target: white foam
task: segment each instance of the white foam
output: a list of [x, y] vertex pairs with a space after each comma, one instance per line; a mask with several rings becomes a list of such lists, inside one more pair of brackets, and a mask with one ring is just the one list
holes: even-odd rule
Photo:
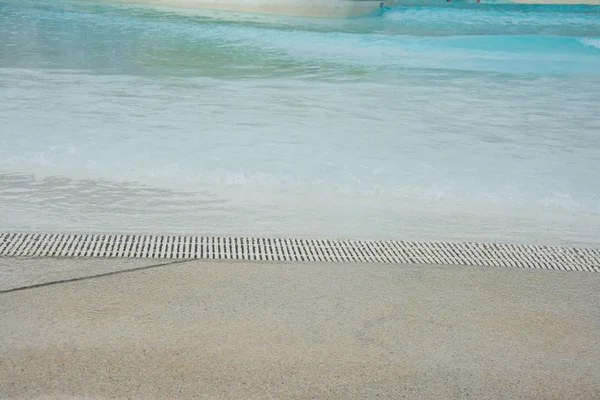
[[[5, 135], [0, 137], [0, 171], [33, 179], [0, 177], [4, 201], [0, 206], [0, 218], [5, 229], [24, 228], [52, 230], [154, 231], [223, 234], [309, 236], [397, 238], [506, 240], [509, 236], [528, 239], [553, 234], [558, 242], [582, 235], [586, 244], [598, 237], [600, 214], [596, 168], [598, 143], [595, 134], [593, 85], [549, 78], [529, 83], [463, 78], [461, 85], [405, 76], [390, 82], [336, 83], [287, 79], [224, 80], [200, 78], [114, 76], [0, 69], [0, 115]], [[507, 237], [491, 237], [488, 226], [494, 226]]]
[[579, 42], [588, 47], [597, 48], [595, 49], [600, 49], [600, 38], [593, 38], [585, 37], [587, 38], [583, 38], [577, 39], [580, 41]]

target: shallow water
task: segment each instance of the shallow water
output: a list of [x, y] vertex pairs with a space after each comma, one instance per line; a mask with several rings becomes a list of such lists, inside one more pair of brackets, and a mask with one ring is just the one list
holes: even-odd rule
[[344, 19], [313, 19], [85, 2], [0, 0], [0, 229], [6, 231], [46, 231], [322, 237], [376, 239], [499, 241], [525, 243], [600, 245], [600, 9], [586, 6], [452, 5], [441, 7], [395, 7], [377, 15]]

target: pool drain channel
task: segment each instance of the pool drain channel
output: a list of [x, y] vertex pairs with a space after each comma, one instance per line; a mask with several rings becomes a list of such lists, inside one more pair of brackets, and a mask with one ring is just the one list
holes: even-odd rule
[[600, 249], [465, 242], [461, 243], [441, 242], [332, 240], [230, 237], [134, 235], [37, 234], [26, 233], [0, 233], [0, 257], [61, 257], [191, 259], [271, 261], [320, 262], [407, 263], [510, 267], [600, 272]]

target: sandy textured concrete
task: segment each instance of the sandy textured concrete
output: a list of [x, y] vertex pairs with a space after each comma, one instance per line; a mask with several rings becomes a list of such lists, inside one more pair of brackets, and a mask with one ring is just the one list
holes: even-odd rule
[[[497, 399], [599, 399], [600, 389], [600, 274], [503, 268], [389, 265], [197, 262], [193, 261], [139, 271], [0, 294], [0, 398], [322, 398]], [[118, 264], [124, 260], [102, 260], [107, 264]], [[61, 260], [76, 265], [80, 260]], [[29, 262], [47, 263], [42, 259]]]
[[123, 259], [111, 262], [104, 259], [94, 258], [85, 259], [81, 258], [77, 260], [56, 258], [34, 258], [23, 257], [19, 258], [0, 258], [0, 292], [20, 287], [42, 284], [57, 281], [75, 279], [88, 276], [108, 273], [165, 263], [166, 261], [143, 259]]

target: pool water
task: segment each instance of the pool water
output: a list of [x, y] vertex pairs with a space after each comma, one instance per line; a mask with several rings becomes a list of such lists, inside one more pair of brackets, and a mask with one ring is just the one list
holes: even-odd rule
[[216, 12], [190, 9], [82, 1], [0, 0], [0, 231], [233, 235], [294, 237], [470, 241], [600, 246], [600, 7], [563, 6], [480, 4], [393, 7], [373, 15], [346, 19], [308, 18]]

